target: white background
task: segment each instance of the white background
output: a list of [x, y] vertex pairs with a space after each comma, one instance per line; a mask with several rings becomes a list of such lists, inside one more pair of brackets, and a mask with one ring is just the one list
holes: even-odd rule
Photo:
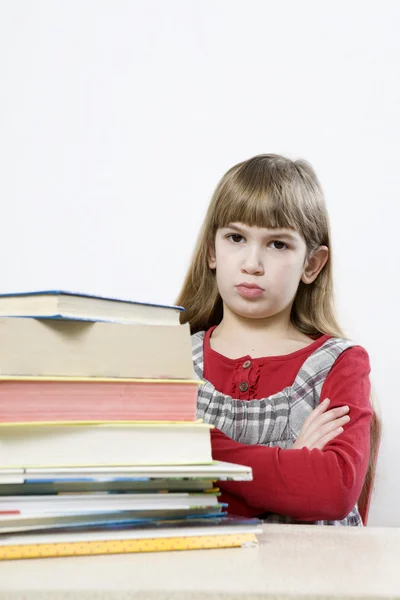
[[400, 525], [400, 457], [398, 275], [399, 258], [400, 118], [400, 3], [396, 0], [365, 1], [165, 0], [0, 0], [0, 106], [1, 292], [59, 288], [172, 304], [178, 294], [204, 212], [217, 181], [230, 166], [257, 153], [274, 152], [308, 159], [316, 169], [325, 190], [332, 221], [338, 308], [345, 331], [369, 349], [373, 370], [373, 379], [383, 412], [384, 431], [370, 525]]

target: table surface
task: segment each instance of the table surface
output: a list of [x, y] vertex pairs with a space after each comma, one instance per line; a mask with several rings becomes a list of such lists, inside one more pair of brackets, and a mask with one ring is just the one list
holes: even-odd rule
[[376, 600], [400, 597], [400, 528], [365, 528], [264, 524], [258, 548], [179, 551], [157, 553], [19, 560], [0, 562], [0, 599], [47, 598], [69, 600], [73, 598], [102, 600], [108, 598], [132, 599], [193, 600], [263, 599], [283, 600], [297, 598], [308, 598], [323, 600], [334, 598], [355, 599], [367, 598]]

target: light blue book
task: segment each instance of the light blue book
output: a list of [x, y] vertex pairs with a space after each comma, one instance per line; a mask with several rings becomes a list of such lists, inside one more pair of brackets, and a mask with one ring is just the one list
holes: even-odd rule
[[179, 325], [180, 314], [184, 309], [178, 306], [157, 304], [120, 299], [59, 290], [46, 290], [40, 291], [0, 294], [0, 317], [33, 317], [38, 318], [131, 323], [147, 325]]

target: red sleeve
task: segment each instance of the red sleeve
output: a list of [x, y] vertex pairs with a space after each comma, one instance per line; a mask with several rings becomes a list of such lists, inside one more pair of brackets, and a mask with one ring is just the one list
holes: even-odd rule
[[331, 408], [346, 405], [350, 407], [350, 422], [344, 427], [344, 431], [321, 450], [304, 448], [300, 450], [273, 448], [256, 445], [250, 446], [233, 441], [218, 430], [212, 430], [212, 446], [214, 459], [250, 466], [253, 471], [253, 482], [219, 482], [220, 489], [236, 497], [249, 506], [259, 509], [259, 513], [271, 512], [306, 521], [343, 519], [351, 512], [359, 497], [365, 477], [369, 459], [370, 425], [372, 410], [370, 402], [370, 366], [368, 354], [361, 346], [355, 346], [343, 352], [335, 362], [323, 385], [320, 400], [329, 397]]

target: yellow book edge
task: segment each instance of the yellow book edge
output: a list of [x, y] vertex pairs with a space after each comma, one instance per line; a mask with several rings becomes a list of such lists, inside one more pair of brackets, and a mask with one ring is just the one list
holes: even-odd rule
[[68, 427], [73, 426], [79, 427], [89, 425], [99, 427], [103, 426], [110, 427], [128, 427], [134, 425], [134, 426], [149, 427], [159, 427], [178, 426], [183, 428], [196, 425], [196, 428], [209, 429], [213, 429], [215, 425], [204, 423], [202, 419], [199, 419], [194, 421], [159, 421], [117, 420], [107, 421], [103, 420], [77, 421], [42, 421], [0, 422], [0, 428], [27, 427], [60, 426], [64, 426]]
[[77, 556], [111, 554], [156, 552], [201, 549], [209, 549], [243, 547], [252, 547], [258, 544], [255, 533], [242, 534], [235, 534], [207, 535], [188, 537], [154, 538], [135, 540], [119, 540], [60, 543], [48, 543], [13, 545], [0, 546], [0, 560], [11, 560], [20, 559]]
[[200, 385], [205, 383], [205, 381], [198, 379], [173, 379], [139, 378], [88, 377], [72, 376], [36, 376], [24, 375], [18, 376], [0, 375], [0, 382], [14, 381], [50, 382], [67, 382], [114, 383], [150, 383], [155, 384], [159, 383], [180, 384], [195, 384]]

